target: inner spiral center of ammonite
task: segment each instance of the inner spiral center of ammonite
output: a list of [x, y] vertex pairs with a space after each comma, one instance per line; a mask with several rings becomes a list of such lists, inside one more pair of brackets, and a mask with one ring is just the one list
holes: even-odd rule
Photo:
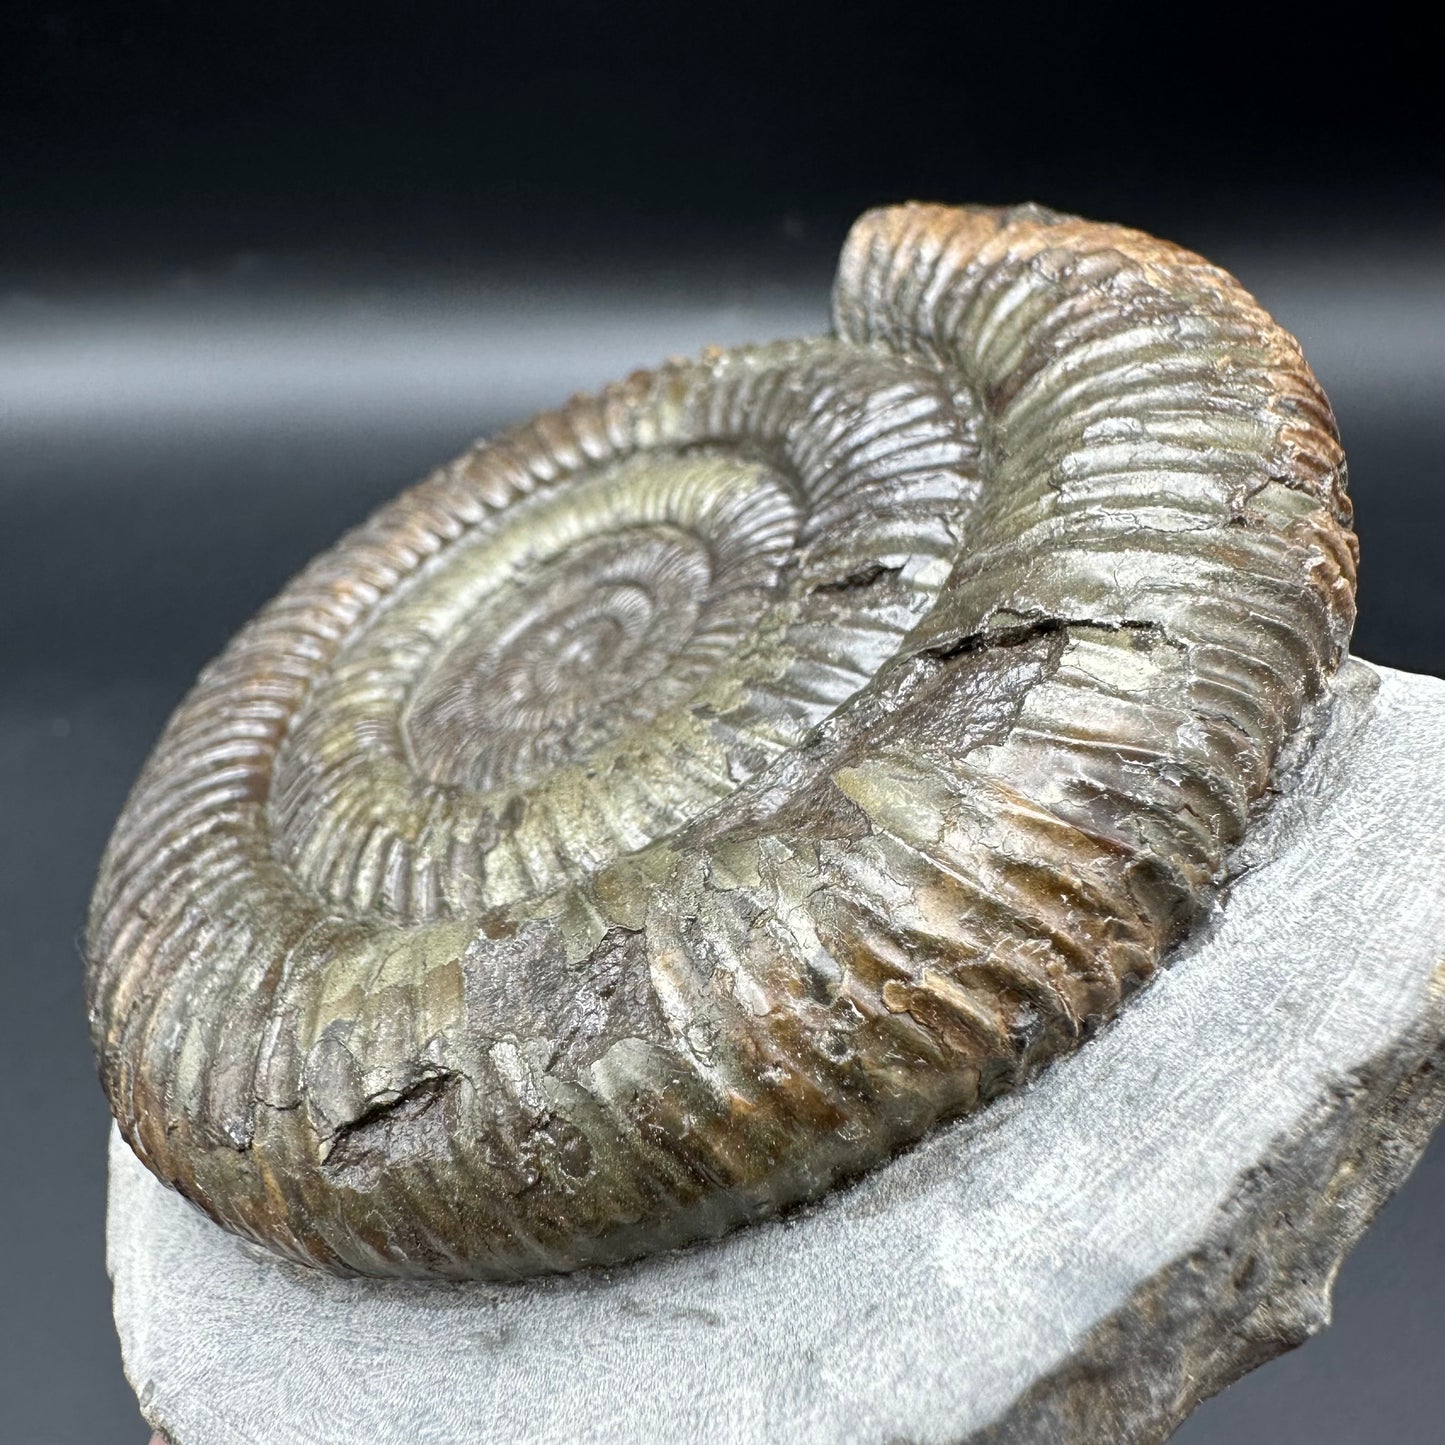
[[309, 694], [276, 757], [268, 812], [277, 854], [302, 880], [338, 906], [418, 919], [544, 896], [686, 827], [767, 769], [874, 678], [934, 601], [959, 545], [948, 519], [973, 498], [973, 430], [959, 419], [963, 400], [934, 370], [820, 343], [791, 348], [741, 359], [734, 382], [725, 367], [658, 395], [656, 418], [625, 454], [590, 459], [575, 449], [551, 481], [526, 481], [393, 588], [348, 640]]
[[[606, 535], [546, 561], [525, 577], [511, 579], [483, 599], [456, 642], [438, 658], [414, 697], [405, 722], [410, 745], [433, 780], [483, 790], [523, 784], [563, 764], [583, 759], [692, 693], [705, 679], [728, 626], [710, 594], [714, 575], [709, 548], [700, 538], [672, 527], [654, 525]], [[699, 615], [712, 614], [702, 642], [714, 645], [697, 645]]]

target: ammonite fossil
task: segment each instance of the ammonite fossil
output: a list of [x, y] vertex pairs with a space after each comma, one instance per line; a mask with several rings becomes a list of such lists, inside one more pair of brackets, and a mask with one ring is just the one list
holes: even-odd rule
[[1344, 654], [1352, 621], [1355, 548], [1333, 415], [1296, 345], [1221, 269], [1145, 234], [1045, 212], [911, 205], [868, 213], [854, 227], [839, 265], [833, 336], [722, 351], [641, 373], [479, 446], [385, 508], [306, 569], [209, 666], [170, 722], [128, 801], [101, 868], [88, 937], [90, 1012], [104, 1083], [124, 1136], [152, 1170], [229, 1229], [340, 1273], [506, 1276], [612, 1262], [710, 1235], [808, 1198], [1012, 1085], [1106, 1020], [1207, 908], [1285, 746]]

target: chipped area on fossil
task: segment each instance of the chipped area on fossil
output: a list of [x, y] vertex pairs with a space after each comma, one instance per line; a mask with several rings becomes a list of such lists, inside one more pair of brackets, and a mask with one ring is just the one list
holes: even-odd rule
[[1356, 558], [1334, 419], [1297, 348], [1226, 274], [1152, 237], [1042, 212], [902, 206], [863, 217], [839, 262], [834, 336], [718, 352], [637, 375], [471, 450], [319, 557], [207, 669], [168, 727], [117, 826], [96, 890], [87, 949], [93, 1032], [115, 1115], [142, 1160], [221, 1223], [293, 1257], [341, 1272], [502, 1276], [616, 1261], [709, 1235], [816, 1195], [1024, 1078], [1107, 1020], [1203, 912], [1349, 638]]

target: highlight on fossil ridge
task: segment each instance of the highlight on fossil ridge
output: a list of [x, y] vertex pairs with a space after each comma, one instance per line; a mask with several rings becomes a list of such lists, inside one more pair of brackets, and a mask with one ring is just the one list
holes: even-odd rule
[[1109, 1017], [1207, 907], [1285, 743], [1344, 655], [1353, 618], [1355, 551], [1335, 421], [1297, 346], [1223, 270], [1146, 234], [1046, 212], [912, 205], [869, 212], [853, 228], [838, 267], [832, 335], [718, 352], [636, 375], [478, 446], [383, 509], [309, 566], [208, 667], [166, 727], [116, 826], [94, 894], [87, 946], [90, 1017], [103, 1080], [124, 1137], [149, 1168], [225, 1226], [296, 1259], [340, 1272], [500, 1277], [617, 1261], [707, 1236], [813, 1196], [1015, 1083]]

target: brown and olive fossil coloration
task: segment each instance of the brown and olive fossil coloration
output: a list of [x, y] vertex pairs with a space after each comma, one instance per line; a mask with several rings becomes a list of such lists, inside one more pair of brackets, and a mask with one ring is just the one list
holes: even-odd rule
[[171, 721], [129, 799], [101, 868], [88, 937], [90, 1011], [103, 1080], [123, 1134], [147, 1166], [224, 1225], [294, 1258], [346, 1273], [508, 1276], [612, 1262], [710, 1235], [815, 1195], [1023, 1078], [1106, 1020], [1207, 908], [1286, 743], [1344, 654], [1353, 618], [1355, 551], [1335, 421], [1297, 346], [1226, 273], [1148, 235], [1041, 211], [903, 206], [864, 215], [841, 256], [833, 336], [717, 352], [638, 375], [479, 446], [378, 513], [312, 564], [211, 663]]

